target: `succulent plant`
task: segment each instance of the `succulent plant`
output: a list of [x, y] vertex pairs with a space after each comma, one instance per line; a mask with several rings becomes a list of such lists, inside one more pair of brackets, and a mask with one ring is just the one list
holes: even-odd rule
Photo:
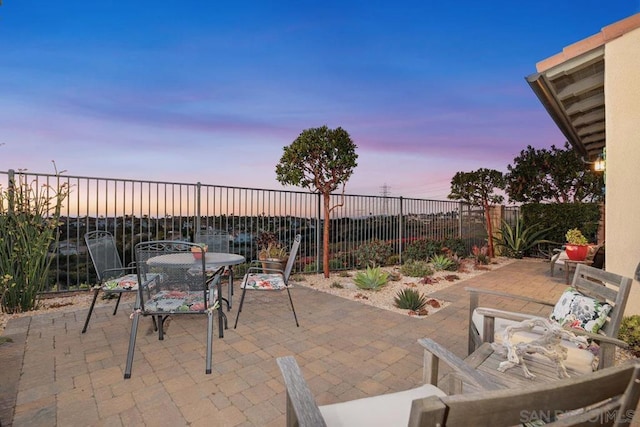
[[412, 310], [417, 312], [426, 306], [427, 302], [427, 298], [417, 290], [409, 288], [399, 290], [394, 299], [394, 303], [397, 308]]
[[450, 270], [453, 266], [457, 267], [455, 261], [445, 255], [441, 254], [438, 254], [431, 257], [430, 261], [435, 271]]
[[358, 271], [355, 275], [353, 280], [356, 285], [361, 289], [376, 290], [383, 286], [387, 283], [388, 279], [388, 273], [384, 271], [379, 267], [372, 268], [368, 267], [363, 271]]
[[262, 260], [265, 259], [269, 259], [286, 260], [288, 257], [288, 251], [284, 248], [282, 246], [277, 237], [275, 233], [271, 232], [262, 232], [259, 236], [257, 240], [258, 247], [260, 248], [258, 254], [258, 258]]
[[433, 275], [433, 270], [426, 261], [418, 261], [410, 260], [401, 266], [400, 270], [403, 275], [413, 277], [424, 277]]
[[567, 231], [565, 236], [567, 241], [567, 243], [575, 245], [584, 245], [588, 244], [588, 240], [587, 240], [579, 229], [575, 228], [574, 228]]

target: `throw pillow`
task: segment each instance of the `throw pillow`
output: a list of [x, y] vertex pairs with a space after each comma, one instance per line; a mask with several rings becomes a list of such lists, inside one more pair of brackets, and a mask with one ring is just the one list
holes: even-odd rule
[[610, 304], [598, 301], [582, 294], [573, 288], [568, 288], [561, 296], [556, 304], [550, 317], [551, 320], [555, 321], [564, 327], [569, 327], [581, 329], [593, 333], [597, 333], [604, 324], [608, 314], [612, 308]]

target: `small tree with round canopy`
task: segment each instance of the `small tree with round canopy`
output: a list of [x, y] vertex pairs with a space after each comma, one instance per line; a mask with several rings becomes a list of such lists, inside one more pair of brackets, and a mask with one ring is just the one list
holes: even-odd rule
[[505, 183], [503, 174], [499, 171], [491, 169], [481, 168], [476, 171], [468, 172], [457, 172], [451, 182], [451, 192], [448, 196], [449, 199], [466, 201], [468, 203], [475, 206], [480, 206], [484, 209], [487, 233], [488, 235], [488, 257], [494, 257], [493, 232], [490, 213], [490, 206], [496, 204], [502, 203], [505, 197], [495, 193], [495, 189], [504, 189]]
[[[329, 222], [331, 211], [344, 204], [344, 196], [345, 186], [357, 164], [356, 146], [343, 128], [329, 129], [326, 125], [321, 127], [306, 129], [288, 146], [284, 147], [284, 152], [276, 168], [277, 180], [284, 185], [292, 185], [315, 190], [322, 194], [324, 213], [323, 240], [323, 267], [324, 277], [329, 278]], [[342, 184], [342, 194], [341, 203], [330, 206], [330, 195]]]

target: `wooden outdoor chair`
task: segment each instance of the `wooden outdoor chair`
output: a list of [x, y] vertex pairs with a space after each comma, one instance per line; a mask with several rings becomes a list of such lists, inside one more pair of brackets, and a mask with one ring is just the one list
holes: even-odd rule
[[[506, 298], [541, 305], [549, 309], [551, 319], [563, 323], [566, 319], [565, 327], [574, 326], [569, 329], [577, 335], [581, 335], [599, 344], [599, 358], [598, 369], [613, 366], [616, 346], [626, 348], [627, 344], [616, 338], [633, 282], [630, 278], [581, 264], [576, 269], [570, 288], [563, 294], [557, 302], [553, 302], [486, 289], [465, 288], [470, 294], [469, 319], [469, 354], [473, 353], [483, 342], [491, 342], [500, 338], [505, 327], [522, 321], [541, 316], [528, 313], [511, 312], [480, 306], [479, 301], [481, 295], [491, 297], [484, 299]], [[582, 349], [573, 344], [566, 342], [569, 354], [566, 364], [577, 371], [584, 373], [593, 371], [594, 355], [587, 349]], [[522, 341], [530, 341], [540, 336], [535, 331], [530, 333], [518, 333]], [[607, 313], [606, 303], [610, 309]], [[589, 332], [579, 327], [587, 328]]]
[[[538, 421], [555, 422], [565, 426], [584, 425], [589, 420], [601, 420], [608, 425], [621, 426], [631, 423], [640, 395], [640, 363], [605, 369], [585, 376], [519, 389], [496, 389], [481, 373], [470, 368], [461, 360], [431, 340], [425, 338], [417, 341], [425, 348], [424, 385], [410, 390], [326, 405], [318, 406], [293, 356], [277, 358], [277, 363], [282, 373], [286, 390], [286, 425], [290, 427], [345, 426], [467, 426], [471, 425], [494, 426], [509, 426]], [[432, 363], [434, 355], [455, 366], [455, 374], [480, 386], [481, 392], [462, 395], [449, 396], [436, 385], [437, 371]]]

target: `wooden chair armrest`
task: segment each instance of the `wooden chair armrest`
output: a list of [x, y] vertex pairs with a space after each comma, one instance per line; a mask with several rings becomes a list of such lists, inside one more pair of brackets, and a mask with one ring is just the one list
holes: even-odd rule
[[479, 295], [488, 295], [509, 298], [522, 301], [535, 303], [551, 307], [555, 306], [555, 302], [551, 302], [529, 297], [507, 293], [499, 291], [469, 287], [463, 288], [468, 292], [472, 294]]
[[437, 386], [438, 368], [439, 360], [443, 361], [455, 371], [456, 376], [464, 382], [470, 383], [479, 389], [492, 390], [500, 388], [480, 372], [475, 370], [454, 354], [431, 339], [427, 338], [422, 338], [417, 341], [424, 349], [424, 372], [423, 376], [424, 382]]
[[597, 334], [577, 329], [570, 329], [568, 330], [576, 335], [584, 336], [591, 340], [599, 342], [601, 344], [610, 344], [615, 345], [621, 348], [626, 349], [629, 347], [627, 343], [623, 341], [616, 338], [610, 337], [605, 335]]
[[481, 315], [485, 317], [494, 318], [499, 318], [507, 320], [517, 321], [519, 322], [535, 318], [542, 318], [541, 316], [537, 316], [532, 314], [515, 312], [483, 307], [478, 307], [476, 310], [477, 314]]
[[308, 386], [294, 357], [290, 356], [282, 357], [275, 359], [283, 376], [286, 389], [286, 426], [293, 426], [308, 427], [315, 426], [327, 426], [317, 404]]
[[[481, 307], [477, 309], [477, 313], [486, 317], [506, 319], [516, 321], [522, 321], [531, 319], [539, 316], [529, 315], [522, 313], [511, 312], [495, 309]], [[622, 348], [628, 348], [628, 344], [622, 340], [604, 335], [596, 334], [586, 331], [578, 329], [570, 329], [568, 330], [576, 335], [584, 336], [591, 340], [599, 342], [599, 343], [612, 344]]]

